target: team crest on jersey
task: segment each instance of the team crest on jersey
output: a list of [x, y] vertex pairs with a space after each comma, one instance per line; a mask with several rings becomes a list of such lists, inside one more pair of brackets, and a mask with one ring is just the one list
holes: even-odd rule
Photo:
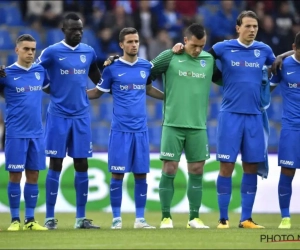
[[140, 71], [140, 74], [143, 79], [144, 77], [145, 79], [146, 75], [145, 71]]
[[80, 59], [82, 63], [85, 63], [86, 61], [86, 56], [84, 55], [80, 55]]
[[206, 61], [204, 60], [200, 60], [200, 63], [201, 67], [205, 67], [206, 65]]
[[40, 80], [40, 73], [36, 72], [35, 71], [35, 76], [37, 80]]
[[260, 50], [256, 49], [254, 51], [254, 55], [257, 57], [261, 56], [260, 55]]

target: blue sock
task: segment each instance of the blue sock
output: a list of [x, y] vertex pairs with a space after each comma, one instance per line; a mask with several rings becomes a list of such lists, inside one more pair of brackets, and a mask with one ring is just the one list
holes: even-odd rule
[[88, 177], [88, 173], [86, 172], [75, 172], [75, 178], [74, 183], [76, 191], [76, 218], [85, 218], [85, 211], [88, 195], [88, 184], [89, 182]]
[[252, 217], [252, 210], [256, 194], [257, 186], [257, 176], [256, 172], [255, 174], [244, 173], [243, 176], [241, 186], [241, 200], [242, 206], [241, 221], [244, 221]]
[[34, 219], [34, 212], [37, 202], [39, 192], [38, 188], [38, 184], [35, 184], [25, 183], [24, 190], [25, 208], [25, 220], [30, 221]]
[[122, 188], [123, 180], [122, 180], [111, 178], [110, 187], [110, 200], [112, 209], [113, 217], [114, 218], [121, 217], [121, 212], [122, 194]]
[[60, 174], [62, 172], [56, 171], [52, 171], [54, 170], [49, 169], [47, 174], [46, 183], [46, 218], [54, 218], [54, 212], [57, 196], [59, 184], [59, 180]]
[[136, 211], [136, 218], [144, 218], [144, 215], [147, 197], [147, 190], [148, 186], [146, 182], [146, 178], [144, 179], [135, 179], [135, 187], [134, 192]]
[[289, 206], [290, 208], [290, 203], [292, 192], [292, 183], [293, 177], [285, 175], [281, 173], [280, 176], [278, 187], [278, 194], [279, 202], [281, 213], [282, 218], [286, 217], [290, 217]]
[[20, 221], [20, 217], [19, 212], [20, 208], [21, 190], [20, 183], [16, 183], [10, 182], [8, 184], [7, 191], [10, 208], [10, 210], [12, 221], [18, 220], [19, 221]]
[[230, 201], [232, 190], [232, 177], [225, 177], [218, 175], [217, 182], [217, 188], [218, 202], [220, 214], [220, 219], [223, 219], [227, 220], [229, 219], [228, 214], [228, 209]]

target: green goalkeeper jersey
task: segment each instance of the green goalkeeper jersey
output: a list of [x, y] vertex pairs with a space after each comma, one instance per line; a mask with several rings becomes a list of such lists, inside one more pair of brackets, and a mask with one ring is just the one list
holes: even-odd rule
[[166, 50], [151, 61], [153, 63], [153, 67], [151, 71], [151, 76], [153, 80], [162, 74], [163, 78], [165, 99], [164, 100], [163, 121], [163, 125], [177, 127], [200, 129], [206, 129], [207, 112], [208, 106], [208, 101], [214, 66], [214, 59], [212, 55], [204, 51], [195, 59], [186, 53], [180, 54], [175, 54], [170, 50]]

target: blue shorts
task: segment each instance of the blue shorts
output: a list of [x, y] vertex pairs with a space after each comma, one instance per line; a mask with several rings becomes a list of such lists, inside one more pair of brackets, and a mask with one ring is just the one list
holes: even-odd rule
[[6, 170], [12, 172], [21, 172], [25, 170], [23, 169], [30, 170], [36, 170], [34, 171], [44, 170], [46, 167], [46, 158], [45, 153], [44, 138], [33, 138], [35, 139], [27, 138], [6, 138], [5, 145]]
[[111, 131], [109, 140], [108, 151], [108, 168], [109, 172], [116, 173], [125, 173], [132, 172], [138, 174], [149, 173], [150, 167], [149, 144], [148, 131], [131, 133], [127, 132]]
[[265, 161], [266, 154], [267, 140], [266, 136], [264, 132], [263, 123], [263, 119], [262, 115], [241, 114], [228, 112], [220, 112], [218, 118], [217, 141], [217, 160], [224, 162], [236, 162], [237, 155], [241, 152], [243, 162], [252, 163], [256, 163]]
[[279, 143], [278, 158], [278, 166], [289, 168], [300, 168], [300, 149], [299, 145], [300, 141], [300, 130], [296, 130], [282, 129], [281, 131]]
[[76, 158], [87, 158], [92, 156], [92, 146], [90, 121], [90, 117], [78, 118], [66, 118], [60, 117], [47, 113], [45, 132], [46, 156], [54, 158], [64, 158], [67, 152], [69, 157]]

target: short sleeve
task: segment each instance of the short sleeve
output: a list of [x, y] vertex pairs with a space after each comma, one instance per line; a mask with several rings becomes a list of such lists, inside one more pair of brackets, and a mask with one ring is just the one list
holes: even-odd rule
[[45, 68], [48, 68], [50, 66], [52, 57], [51, 49], [49, 47], [45, 49], [41, 52], [41, 53], [37, 60], [36, 59], [36, 63], [41, 65]]
[[267, 58], [265, 63], [267, 66], [271, 66], [275, 60], [276, 58], [271, 48], [267, 45], [266, 46], [267, 54]]
[[272, 73], [270, 80], [270, 85], [272, 86], [276, 86], [280, 83], [282, 78], [281, 75], [281, 71], [279, 71], [278, 70], [277, 75], [273, 75]]
[[104, 92], [110, 92], [111, 88], [111, 85], [113, 81], [111, 72], [109, 68], [110, 67], [106, 67], [103, 71], [102, 73], [102, 77], [96, 87], [97, 88], [101, 91]]
[[216, 43], [216, 44], [212, 46], [212, 48], [214, 51], [217, 57], [217, 58], [221, 57], [225, 47], [225, 42], [220, 42]]

